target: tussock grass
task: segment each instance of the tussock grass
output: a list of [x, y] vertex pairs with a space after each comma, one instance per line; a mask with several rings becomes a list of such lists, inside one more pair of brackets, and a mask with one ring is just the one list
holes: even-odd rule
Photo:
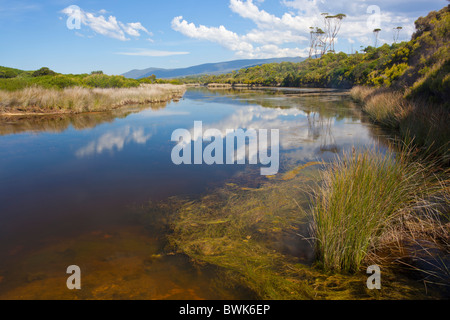
[[316, 256], [326, 270], [353, 272], [359, 270], [367, 255], [379, 247], [382, 240], [390, 230], [396, 226], [405, 215], [419, 206], [423, 206], [428, 198], [440, 192], [445, 188], [438, 178], [430, 173], [430, 168], [410, 161], [409, 152], [403, 152], [394, 157], [388, 156], [375, 151], [366, 151], [358, 154], [354, 151], [353, 153], [344, 155], [323, 172], [323, 183], [316, 193], [316, 201], [312, 209], [314, 221], [313, 230], [316, 241]]
[[400, 92], [388, 91], [385, 90], [359, 86], [360, 87], [354, 87], [351, 91], [351, 95], [354, 100], [363, 104], [362, 107], [363, 111], [367, 114], [372, 121], [383, 126], [393, 128], [398, 128], [401, 119], [409, 112], [411, 112], [411, 104], [406, 101]]
[[47, 89], [35, 86], [15, 91], [8, 91], [0, 90], [0, 113], [77, 113], [97, 111], [104, 111], [130, 104], [142, 104], [160, 102], [164, 102], [183, 95], [185, 90], [185, 86], [178, 86], [167, 84], [160, 85], [142, 85], [136, 88], [113, 88], [103, 89], [99, 88], [91, 89], [79, 87], [66, 88], [61, 90], [55, 89]]
[[364, 110], [369, 116], [373, 122], [392, 128], [398, 128], [400, 119], [407, 113], [410, 106], [403, 98], [403, 94], [396, 92], [391, 92], [387, 93], [375, 95], [368, 100], [363, 108]]
[[389, 91], [385, 89], [379, 89], [359, 86], [352, 89], [351, 95], [354, 100], [361, 103], [363, 111], [367, 114], [372, 121], [384, 127], [397, 130], [403, 142], [408, 145], [413, 144], [421, 148], [425, 156], [432, 156], [441, 158], [442, 162], [446, 164], [450, 164], [450, 125], [450, 110], [443, 105], [436, 105], [422, 99], [418, 100], [405, 99], [403, 94], [398, 91]]
[[352, 88], [351, 93], [351, 97], [356, 101], [361, 103], [366, 101], [367, 97], [375, 91], [375, 89], [369, 87], [361, 86], [356, 86]]

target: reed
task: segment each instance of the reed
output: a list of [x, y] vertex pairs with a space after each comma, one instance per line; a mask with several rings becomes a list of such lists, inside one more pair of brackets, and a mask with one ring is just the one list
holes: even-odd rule
[[402, 216], [412, 211], [429, 197], [442, 191], [443, 185], [435, 176], [429, 174], [429, 167], [410, 161], [408, 151], [400, 153], [395, 157], [383, 154], [377, 151], [366, 151], [358, 154], [354, 152], [345, 154], [323, 172], [323, 182], [315, 195], [315, 203], [312, 208], [314, 236], [316, 240], [315, 250], [317, 258], [326, 270], [353, 272], [359, 270], [368, 253], [372, 252], [378, 248], [383, 237], [400, 222]]
[[79, 87], [73, 87], [60, 90], [56, 89], [46, 89], [41, 87], [35, 86], [15, 91], [8, 91], [0, 90], [0, 113], [76, 113], [111, 110], [125, 105], [134, 104], [144, 104], [169, 101], [174, 98], [178, 98], [182, 96], [186, 90], [184, 86], [179, 86], [167, 84], [158, 84], [148, 85], [144, 84], [139, 87], [133, 88], [109, 88], [105, 89], [99, 88], [92, 89]]

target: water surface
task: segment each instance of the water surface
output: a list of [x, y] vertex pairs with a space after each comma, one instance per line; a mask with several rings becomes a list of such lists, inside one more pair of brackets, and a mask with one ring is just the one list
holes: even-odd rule
[[[132, 219], [133, 209], [151, 201], [169, 201], [172, 196], [195, 198], [227, 183], [234, 182], [256, 184], [264, 179], [258, 175], [258, 167], [246, 165], [205, 165], [177, 166], [172, 163], [170, 154], [175, 143], [170, 141], [172, 133], [177, 128], [193, 129], [194, 121], [203, 121], [204, 128], [229, 129], [280, 129], [281, 173], [307, 162], [321, 160], [331, 161], [338, 154], [356, 147], [380, 147], [380, 133], [376, 128], [366, 122], [347, 96], [326, 91], [319, 95], [301, 96], [301, 91], [241, 90], [210, 90], [196, 88], [188, 90], [182, 101], [159, 105], [129, 108], [109, 113], [69, 116], [27, 117], [21, 119], [2, 119], [0, 125], [0, 298], [59, 298], [116, 299], [131, 298], [154, 299], [236, 299], [252, 297], [248, 293], [216, 287], [214, 271], [194, 267], [185, 257], [163, 254], [163, 231], [146, 230]], [[65, 268], [73, 263], [82, 266], [85, 286], [81, 293], [70, 293], [65, 287]]]

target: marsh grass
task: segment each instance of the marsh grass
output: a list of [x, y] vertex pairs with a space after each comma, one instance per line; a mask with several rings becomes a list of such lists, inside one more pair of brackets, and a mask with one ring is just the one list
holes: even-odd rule
[[354, 151], [341, 157], [324, 172], [322, 185], [316, 192], [316, 199], [312, 209], [313, 220], [313, 230], [316, 241], [316, 254], [317, 258], [326, 270], [350, 272], [358, 271], [368, 255], [379, 247], [381, 242], [391, 230], [401, 224], [401, 219], [406, 215], [421, 206], [432, 206], [431, 202], [425, 201], [431, 197], [442, 192], [445, 186], [437, 177], [432, 174], [430, 169], [432, 165], [426, 166], [410, 161], [409, 151], [404, 151], [395, 157], [383, 154], [377, 151], [367, 151], [360, 153]]
[[405, 144], [418, 146], [426, 157], [431, 156], [441, 159], [442, 163], [446, 164], [450, 163], [450, 122], [450, 110], [445, 105], [437, 105], [423, 99], [405, 99], [403, 93], [396, 91], [359, 86], [355, 87], [351, 90], [351, 95], [354, 100], [361, 103], [363, 111], [369, 116], [370, 120], [384, 127], [396, 130], [399, 134], [401, 139]]
[[104, 89], [98, 88], [92, 89], [79, 87], [75, 87], [63, 89], [47, 89], [35, 86], [15, 91], [8, 91], [0, 90], [0, 113], [76, 113], [111, 110], [125, 105], [134, 104], [143, 104], [170, 101], [171, 99], [181, 97], [185, 91], [185, 87], [166, 84], [161, 85], [142, 85], [136, 88], [112, 88]]

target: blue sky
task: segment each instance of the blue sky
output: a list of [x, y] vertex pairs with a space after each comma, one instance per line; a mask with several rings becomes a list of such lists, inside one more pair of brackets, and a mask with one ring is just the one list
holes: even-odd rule
[[148, 0], [107, 1], [95, 0], [46, 0], [40, 1], [18, 0], [0, 0], [0, 65], [29, 70], [34, 70], [44, 66], [63, 73], [87, 73], [98, 69], [110, 74], [120, 74], [133, 69], [142, 69], [150, 67], [173, 68], [185, 67], [204, 63], [251, 58], [261, 58], [308, 55], [310, 26], [322, 26], [321, 13], [327, 12], [331, 14], [344, 13], [348, 16], [343, 22], [336, 46], [337, 51], [349, 52], [374, 43], [373, 27], [381, 27], [379, 43], [393, 43], [393, 27], [402, 26], [400, 40], [408, 40], [414, 30], [414, 21], [432, 10], [438, 10], [448, 4], [446, 0], [385, 0], [377, 1], [355, 0], [351, 1], [307, 0], [173, 0], [160, 1]]

